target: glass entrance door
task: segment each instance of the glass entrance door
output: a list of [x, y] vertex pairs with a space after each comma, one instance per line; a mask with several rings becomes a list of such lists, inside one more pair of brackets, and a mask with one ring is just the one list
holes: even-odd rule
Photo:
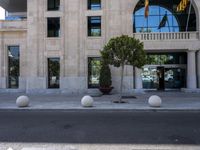
[[178, 89], [186, 87], [186, 70], [183, 68], [165, 68], [164, 83], [165, 81], [165, 88], [170, 89]]
[[155, 89], [159, 90], [172, 89], [176, 89], [185, 88], [186, 86], [186, 67], [184, 66], [163, 66], [155, 66], [151, 65], [143, 68], [142, 78], [143, 84], [143, 88], [146, 89]]
[[160, 52], [156, 53], [148, 53], [147, 56], [147, 65], [144, 66], [142, 76], [143, 84], [143, 88], [146, 89], [156, 89], [160, 90], [169, 89], [176, 89], [185, 88], [186, 86], [186, 79], [187, 59], [187, 53], [183, 52], [169, 52], [171, 53], [165, 52]]
[[165, 88], [164, 76], [165, 74], [165, 68], [163, 67], [159, 67], [161, 66], [157, 67], [157, 73], [158, 85], [157, 90], [164, 90]]

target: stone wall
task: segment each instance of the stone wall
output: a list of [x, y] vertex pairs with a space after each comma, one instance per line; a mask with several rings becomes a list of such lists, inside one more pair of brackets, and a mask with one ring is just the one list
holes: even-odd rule
[[[88, 63], [86, 58], [100, 56], [99, 49], [100, 51], [110, 38], [124, 34], [131, 36], [133, 36], [133, 22], [132, 17], [134, 9], [138, 1], [136, 0], [102, 0], [102, 9], [97, 11], [87, 10], [87, 0], [61, 0], [61, 6], [59, 11], [47, 11], [47, 0], [28, 0], [27, 11], [27, 31], [15, 32], [0, 32], [0, 45], [1, 49], [0, 54], [1, 58], [0, 65], [1, 66], [0, 73], [1, 76], [0, 81], [0, 88], [6, 89], [6, 79], [7, 75], [6, 70], [6, 45], [20, 45], [21, 60], [20, 65], [21, 78], [20, 87], [28, 92], [47, 91], [47, 58], [54, 57], [60, 57], [61, 70], [60, 74], [61, 78], [60, 87], [60, 91], [64, 93], [84, 93], [88, 91], [87, 82]], [[199, 40], [191, 41], [187, 40], [183, 41], [175, 41], [146, 41], [144, 44], [146, 50], [186, 50], [194, 49], [198, 50], [200, 48], [200, 44]], [[87, 37], [87, 16], [101, 16], [102, 22], [102, 37]], [[59, 38], [47, 38], [47, 17], [60, 17], [61, 23], [61, 34]], [[134, 89], [133, 68], [128, 65], [125, 70], [125, 81], [124, 87], [125, 91], [131, 91]], [[120, 69], [111, 67], [112, 72], [113, 84], [115, 88], [114, 93], [119, 90]], [[196, 0], [194, 6], [196, 10], [200, 10], [200, 2]], [[197, 11], [197, 17], [199, 21], [199, 11]], [[48, 90], [52, 92], [54, 90]]]

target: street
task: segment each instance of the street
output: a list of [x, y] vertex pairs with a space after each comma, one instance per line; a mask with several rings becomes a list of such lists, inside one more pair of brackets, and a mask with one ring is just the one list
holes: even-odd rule
[[18, 143], [55, 143], [94, 144], [149, 144], [153, 145], [153, 144], [196, 145], [200, 145], [200, 113], [194, 112], [118, 112], [49, 112], [20, 112], [0, 112], [0, 139], [1, 143], [7, 143], [11, 142]]

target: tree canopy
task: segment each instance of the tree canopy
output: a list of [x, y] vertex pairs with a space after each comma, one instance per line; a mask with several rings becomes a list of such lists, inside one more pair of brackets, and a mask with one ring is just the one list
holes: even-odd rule
[[146, 61], [146, 56], [143, 46], [144, 48], [143, 43], [133, 37], [130, 37], [126, 35], [122, 35], [122, 36], [110, 39], [110, 41], [105, 45], [103, 50], [101, 51], [101, 55], [104, 62], [108, 64], [112, 65], [116, 67], [121, 67], [121, 75], [120, 94], [120, 98], [118, 102], [121, 103], [123, 102], [122, 99], [123, 76], [124, 70], [125, 65], [130, 65], [140, 68], [145, 65]]
[[126, 35], [122, 35], [122, 36], [110, 39], [110, 40], [104, 47], [103, 51], [101, 51], [101, 54], [104, 61], [111, 65], [114, 65], [115, 67], [119, 67], [123, 65], [132, 65], [137, 67], [140, 68], [145, 65], [146, 61], [145, 55], [146, 57], [146, 55], [143, 48], [143, 43], [133, 37], [130, 37]]

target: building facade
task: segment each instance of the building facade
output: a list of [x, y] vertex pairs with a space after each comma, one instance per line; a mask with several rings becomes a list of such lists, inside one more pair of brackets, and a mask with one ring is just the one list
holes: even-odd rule
[[[200, 4], [200, 0], [192, 0], [185, 10], [178, 13], [176, 9], [181, 0], [171, 0], [167, 3], [161, 0], [150, 0], [149, 11], [148, 17], [144, 17], [144, 0], [9, 0], [1, 0], [0, 5], [7, 10], [6, 20], [0, 21], [0, 91], [21, 91], [29, 93], [35, 92], [42, 93], [50, 92], [72, 94], [92, 92], [97, 92], [100, 62], [100, 51], [110, 38], [122, 35], [122, 34], [132, 36], [144, 42], [144, 47], [147, 54], [148, 63], [141, 69], [126, 66], [124, 82], [123, 86], [124, 92], [141, 91], [145, 89], [163, 90], [166, 89], [183, 89], [187, 91], [199, 91], [200, 85], [200, 35], [199, 30]], [[113, 92], [119, 92], [120, 76], [120, 68], [115, 68], [111, 67], [112, 79], [114, 90]]]

